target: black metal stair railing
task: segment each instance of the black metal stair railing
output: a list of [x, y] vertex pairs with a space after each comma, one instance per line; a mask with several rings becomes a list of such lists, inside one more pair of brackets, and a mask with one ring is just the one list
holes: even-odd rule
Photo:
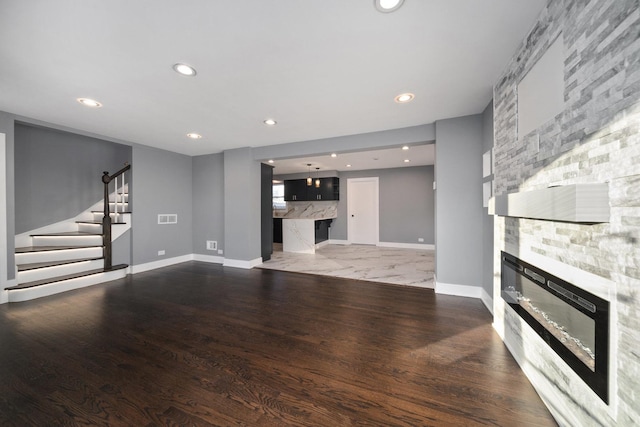
[[[113, 181], [115, 186], [116, 198], [114, 208], [116, 223], [118, 214], [118, 197], [122, 196], [122, 209], [124, 206], [124, 194], [119, 192], [119, 188], [125, 189], [125, 175], [122, 175], [131, 168], [130, 164], [126, 163], [123, 168], [111, 175], [106, 171], [103, 172], [102, 179], [104, 186], [104, 214], [102, 222], [103, 251], [104, 261], [104, 270], [107, 271], [112, 269], [112, 224], [110, 208], [110, 195], [109, 184]], [[118, 176], [122, 176], [122, 182], [120, 187], [118, 187]]]

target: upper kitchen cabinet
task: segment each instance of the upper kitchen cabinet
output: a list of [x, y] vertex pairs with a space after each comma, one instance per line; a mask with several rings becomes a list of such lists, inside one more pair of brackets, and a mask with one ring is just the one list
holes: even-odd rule
[[314, 181], [314, 185], [308, 190], [309, 200], [339, 200], [339, 177], [329, 177], [327, 178], [320, 178], [320, 186], [318, 187], [315, 186], [315, 179]]
[[307, 179], [287, 180], [284, 182], [285, 188], [285, 201], [314, 201], [318, 200], [327, 201], [335, 201], [339, 200], [339, 178], [336, 177], [319, 178], [320, 183], [319, 187], [315, 187], [316, 179], [314, 179], [311, 186], [307, 186]]
[[284, 201], [307, 201], [307, 188], [306, 179], [297, 179], [295, 180], [285, 180], [284, 185]]

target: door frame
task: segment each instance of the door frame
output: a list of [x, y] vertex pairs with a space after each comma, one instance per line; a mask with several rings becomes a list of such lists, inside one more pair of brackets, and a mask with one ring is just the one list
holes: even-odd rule
[[350, 211], [350, 207], [353, 206], [353, 184], [357, 182], [373, 182], [375, 188], [374, 203], [375, 201], [374, 218], [375, 225], [374, 236], [375, 245], [379, 246], [379, 229], [380, 225], [379, 218], [379, 177], [373, 176], [374, 177], [352, 178], [347, 178], [347, 240], [348, 244], [352, 244], [352, 223]]
[[6, 220], [7, 216], [6, 185], [6, 133], [0, 133], [0, 304], [8, 302], [7, 293], [4, 289], [9, 284], [8, 273], [8, 265], [7, 258], [8, 254], [7, 241], [8, 237]]

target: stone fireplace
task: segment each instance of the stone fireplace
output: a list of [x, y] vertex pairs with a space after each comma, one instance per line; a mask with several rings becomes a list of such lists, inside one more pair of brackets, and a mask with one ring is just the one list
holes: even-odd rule
[[[496, 211], [494, 218], [493, 295], [494, 326], [560, 425], [565, 426], [588, 425], [634, 425], [640, 417], [640, 353], [637, 349], [640, 338], [640, 158], [640, 13], [638, 1], [624, 0], [554, 0], [547, 3], [534, 27], [515, 53], [494, 86], [494, 188]], [[586, 363], [585, 353], [568, 350], [584, 365], [579, 370], [607, 372], [606, 379], [595, 380], [595, 387], [549, 344], [551, 332], [541, 334], [518, 312], [525, 310], [518, 301], [518, 291], [527, 299], [539, 299], [538, 286], [543, 281], [534, 274], [544, 275], [546, 288], [550, 279], [564, 299], [584, 298], [581, 316], [575, 315], [580, 325], [595, 326], [594, 336], [581, 330], [574, 331], [583, 347], [596, 347], [593, 364]], [[560, 42], [563, 88], [561, 110], [526, 134], [519, 134], [518, 85], [555, 42]], [[606, 216], [594, 221], [580, 217], [555, 217], [556, 210], [545, 208], [542, 213], [523, 210], [516, 196], [514, 209], [500, 207], [500, 198], [560, 188], [570, 193], [570, 186], [592, 185], [606, 189]], [[503, 276], [516, 270], [502, 265], [503, 253], [517, 265], [530, 271], [524, 289], [505, 289], [508, 298], [503, 298]], [[586, 312], [593, 312], [591, 304], [609, 306], [608, 352], [604, 356], [597, 353], [604, 345], [592, 318]], [[605, 398], [598, 389], [606, 388]]]

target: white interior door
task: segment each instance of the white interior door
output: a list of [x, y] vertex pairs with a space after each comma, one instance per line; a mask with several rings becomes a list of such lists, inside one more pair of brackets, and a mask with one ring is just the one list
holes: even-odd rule
[[348, 242], [354, 244], [371, 244], [376, 245], [379, 241], [379, 204], [378, 177], [373, 177], [369, 178], [356, 178], [347, 180]]

